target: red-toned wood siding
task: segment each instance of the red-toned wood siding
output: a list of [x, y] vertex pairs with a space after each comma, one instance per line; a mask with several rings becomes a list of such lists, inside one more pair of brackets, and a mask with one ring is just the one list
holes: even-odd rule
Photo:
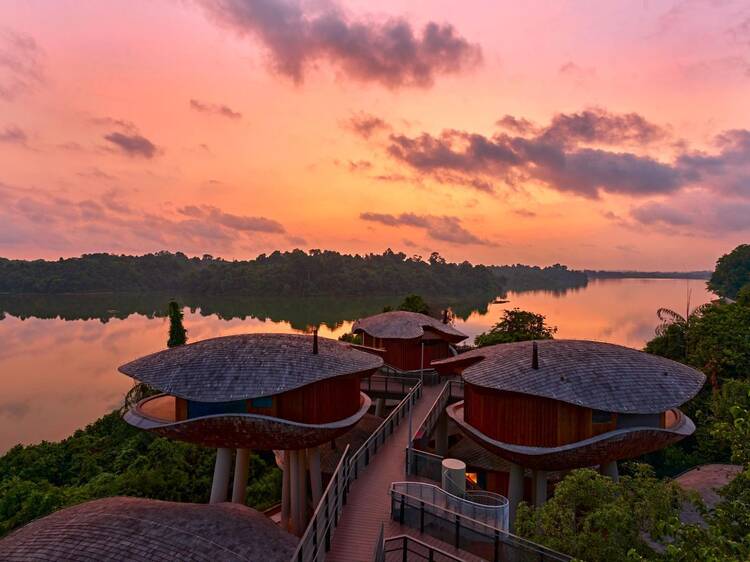
[[421, 338], [409, 340], [399, 339], [387, 339], [375, 338], [363, 333], [363, 345], [385, 349], [384, 362], [401, 370], [417, 370], [423, 367], [430, 368], [430, 361], [450, 357], [449, 342], [441, 339], [430, 339], [425, 341], [424, 352], [424, 361], [422, 365], [422, 351]]
[[552, 447], [574, 442], [590, 437], [592, 433], [591, 410], [547, 398], [526, 395], [518, 393], [498, 391], [475, 386], [467, 383], [465, 387], [465, 400], [464, 415], [466, 421], [486, 435], [500, 441], [522, 445]]
[[187, 419], [187, 400], [182, 398], [176, 397], [175, 400], [175, 421], [179, 421]]
[[277, 410], [277, 416], [281, 418], [305, 423], [318, 424], [328, 423], [351, 416], [360, 409], [360, 375], [348, 375], [322, 381], [278, 395], [275, 399]]

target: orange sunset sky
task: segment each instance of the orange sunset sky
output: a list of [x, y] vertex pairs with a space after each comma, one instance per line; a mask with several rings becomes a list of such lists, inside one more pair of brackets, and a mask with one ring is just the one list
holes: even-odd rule
[[747, 239], [750, 232], [750, 4], [745, 0], [482, 1], [110, 0], [4, 0], [0, 5], [0, 256], [51, 259], [91, 252], [142, 253], [164, 249], [244, 259], [275, 250], [321, 248], [363, 253], [388, 248], [424, 255], [437, 250], [449, 259], [486, 263], [565, 263], [574, 267], [679, 270], [711, 268], [716, 258]]

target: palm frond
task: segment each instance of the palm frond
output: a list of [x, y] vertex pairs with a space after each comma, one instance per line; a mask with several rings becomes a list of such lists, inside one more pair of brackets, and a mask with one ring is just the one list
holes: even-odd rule
[[657, 311], [657, 316], [662, 322], [667, 323], [685, 323], [686, 319], [681, 315], [675, 311], [671, 309], [665, 308], [659, 308]]

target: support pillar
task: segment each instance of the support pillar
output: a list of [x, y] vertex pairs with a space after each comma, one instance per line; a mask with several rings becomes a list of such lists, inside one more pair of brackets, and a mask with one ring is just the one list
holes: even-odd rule
[[297, 483], [298, 485], [300, 502], [299, 503], [299, 535], [301, 536], [304, 532], [307, 525], [307, 481], [308, 477], [307, 472], [306, 453], [305, 449], [297, 450], [298, 462], [298, 478]]
[[292, 533], [298, 536], [302, 535], [301, 506], [303, 503], [300, 493], [300, 480], [301, 473], [299, 465], [299, 451], [289, 450], [290, 464], [291, 520], [291, 529]]
[[237, 449], [236, 453], [232, 497], [232, 502], [243, 504], [245, 503], [247, 488], [247, 482], [249, 470], [250, 449]]
[[385, 398], [377, 398], [376, 400], [375, 411], [375, 416], [383, 418], [385, 417]]
[[216, 458], [210, 499], [210, 503], [218, 503], [227, 501], [227, 493], [230, 475], [232, 456], [232, 452], [230, 448], [218, 448]]
[[290, 499], [290, 480], [291, 470], [290, 463], [291, 451], [284, 449], [283, 455], [282, 495], [281, 520], [281, 526], [285, 531], [289, 531], [290, 527], [291, 497]]
[[518, 504], [523, 500], [524, 476], [524, 468], [512, 462], [509, 477], [509, 492], [508, 496], [509, 502], [509, 522], [511, 531], [514, 530], [515, 517]]
[[533, 473], [533, 498], [535, 507], [539, 507], [543, 506], [547, 499], [547, 471], [541, 470], [535, 470]]
[[307, 453], [310, 475], [310, 479], [312, 500], [314, 508], [316, 508], [322, 496], [322, 479], [321, 472], [320, 451], [318, 447], [307, 449]]
[[619, 473], [618, 466], [616, 461], [611, 461], [600, 465], [600, 472], [601, 474], [611, 478], [615, 483], [619, 482]]
[[435, 432], [435, 444], [436, 454], [440, 456], [446, 456], [448, 449], [448, 416], [443, 412], [439, 416]]

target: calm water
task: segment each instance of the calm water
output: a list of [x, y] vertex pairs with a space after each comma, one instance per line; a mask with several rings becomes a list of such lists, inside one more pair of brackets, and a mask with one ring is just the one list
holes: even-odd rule
[[[0, 297], [0, 441], [0, 452], [16, 444], [61, 439], [119, 405], [132, 380], [116, 371], [116, 367], [130, 359], [165, 348], [168, 320], [155, 314], [167, 302], [162, 297], [101, 295], [85, 297]], [[703, 281], [626, 279], [593, 281], [587, 287], [559, 293], [543, 292], [509, 293], [509, 303], [490, 305], [487, 297], [461, 302], [449, 302], [459, 315], [455, 327], [474, 337], [495, 323], [504, 308], [518, 307], [546, 315], [549, 323], [558, 327], [557, 338], [582, 338], [606, 341], [640, 348], [652, 335], [657, 324], [656, 309], [664, 306], [684, 311], [688, 289], [693, 307], [712, 299]], [[221, 299], [203, 302], [182, 299], [192, 307], [185, 309], [185, 321], [190, 341], [223, 335], [251, 332], [294, 332], [320, 321], [322, 336], [336, 337], [348, 331], [355, 318], [380, 311], [385, 304], [398, 304], [398, 298], [358, 299], [315, 299], [283, 300]]]

